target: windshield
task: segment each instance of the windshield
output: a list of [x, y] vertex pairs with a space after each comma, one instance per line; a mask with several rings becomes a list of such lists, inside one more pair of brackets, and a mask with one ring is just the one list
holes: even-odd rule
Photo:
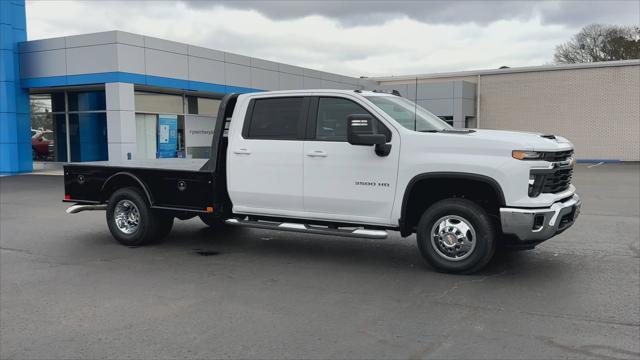
[[417, 105], [413, 102], [404, 98], [397, 96], [366, 96], [366, 98], [405, 128], [421, 132], [433, 132], [453, 129], [450, 125], [425, 109]]

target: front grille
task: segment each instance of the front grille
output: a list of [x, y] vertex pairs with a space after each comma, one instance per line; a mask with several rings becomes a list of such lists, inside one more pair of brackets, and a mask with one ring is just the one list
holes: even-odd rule
[[571, 182], [573, 170], [572, 168], [565, 168], [556, 170], [552, 173], [545, 175], [544, 176], [542, 188], [542, 193], [558, 193], [563, 191], [569, 188]]
[[529, 185], [529, 196], [535, 197], [542, 193], [558, 193], [564, 191], [570, 187], [573, 171], [570, 160], [573, 155], [573, 150], [566, 151], [550, 152], [544, 152], [542, 158], [546, 161], [553, 163], [553, 169], [534, 169], [530, 172], [534, 180], [533, 185]]
[[550, 152], [544, 152], [543, 155], [543, 160], [551, 162], [558, 162], [565, 161], [569, 159], [570, 159], [573, 154], [573, 150], [566, 150], [568, 151]]

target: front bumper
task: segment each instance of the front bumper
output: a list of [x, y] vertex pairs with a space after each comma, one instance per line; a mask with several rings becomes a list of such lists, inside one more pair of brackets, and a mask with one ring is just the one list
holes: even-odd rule
[[541, 242], [550, 238], [572, 226], [580, 213], [581, 203], [580, 197], [575, 193], [572, 197], [563, 201], [554, 203], [551, 207], [540, 209], [512, 208], [500, 208], [500, 215], [503, 234], [512, 235], [522, 242]]

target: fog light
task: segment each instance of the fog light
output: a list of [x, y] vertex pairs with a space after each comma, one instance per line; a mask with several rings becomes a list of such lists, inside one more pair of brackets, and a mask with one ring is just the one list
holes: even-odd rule
[[535, 231], [539, 231], [544, 225], [544, 215], [540, 214], [541, 215], [536, 215], [534, 218], [534, 222], [532, 230]]

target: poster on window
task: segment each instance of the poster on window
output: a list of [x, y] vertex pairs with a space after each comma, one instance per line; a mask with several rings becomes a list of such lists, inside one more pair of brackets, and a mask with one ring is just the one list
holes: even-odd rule
[[215, 121], [214, 117], [195, 116], [185, 115], [185, 147], [210, 147], [212, 142]]
[[165, 115], [160, 115], [158, 122], [158, 139], [157, 143], [158, 148], [157, 153], [159, 158], [175, 158], [177, 155], [177, 116]]

